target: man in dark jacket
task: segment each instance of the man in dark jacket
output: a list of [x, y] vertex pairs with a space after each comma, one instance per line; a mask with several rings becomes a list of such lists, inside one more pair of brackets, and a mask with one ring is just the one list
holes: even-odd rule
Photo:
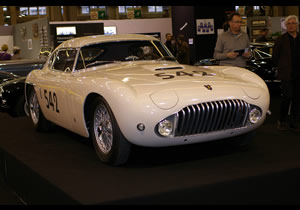
[[176, 47], [177, 48], [176, 44], [177, 46], [176, 40], [174, 40], [172, 35], [169, 33], [167, 33], [166, 36], [166, 40], [165, 44], [169, 50], [173, 55], [174, 56], [176, 57], [177, 52], [176, 49], [177, 51]]
[[280, 118], [277, 123], [278, 129], [283, 130], [292, 129], [296, 131], [300, 131], [298, 123], [298, 113], [300, 109], [299, 105], [300, 93], [300, 44], [299, 33], [297, 32], [297, 28], [299, 24], [297, 16], [291, 15], [286, 18], [284, 22], [286, 26], [287, 32], [284, 34], [278, 37], [273, 48], [272, 59], [276, 67], [278, 65], [278, 77], [281, 81], [282, 95], [282, 100], [280, 106]]
[[189, 66], [190, 62], [190, 57], [189, 46], [187, 42], [185, 41], [184, 40], [184, 36], [183, 34], [179, 34], [178, 36], [178, 40], [177, 55], [177, 61], [181, 64], [188, 64]]

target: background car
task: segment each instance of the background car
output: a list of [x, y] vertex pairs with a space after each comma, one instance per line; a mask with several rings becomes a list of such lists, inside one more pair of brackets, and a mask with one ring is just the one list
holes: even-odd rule
[[[267, 42], [265, 43], [251, 43], [250, 46], [251, 51], [252, 55], [251, 59], [247, 61], [246, 66], [245, 68], [248, 69], [253, 72], [260, 76], [267, 84], [269, 88], [272, 93], [278, 93], [280, 90], [280, 83], [281, 81], [277, 79], [277, 67], [274, 66], [272, 60], [272, 49], [274, 44], [272, 43]], [[219, 65], [219, 61], [215, 59], [211, 58], [207, 59], [202, 59], [198, 61], [193, 65], [197, 66], [204, 66]]]
[[42, 48], [40, 51], [40, 55], [38, 59], [22, 59], [16, 60], [0, 61], [0, 111], [9, 113], [10, 115], [15, 117], [18, 116], [24, 116], [25, 114], [29, 115], [28, 112], [27, 105], [25, 99], [24, 91], [25, 85], [25, 81], [27, 74], [31, 71], [35, 69], [41, 69], [44, 65], [50, 54], [52, 49], [50, 48]]
[[25, 95], [28, 103], [30, 116], [34, 126], [39, 131], [47, 131], [51, 128], [51, 124], [56, 124], [84, 137], [92, 139], [95, 150], [100, 160], [107, 164], [116, 165], [124, 164], [128, 159], [132, 144], [147, 147], [161, 147], [174, 146], [226, 139], [239, 136], [235, 143], [242, 145], [249, 143], [253, 137], [255, 131], [265, 120], [270, 101], [269, 91], [264, 81], [256, 74], [246, 69], [235, 67], [210, 66], [209, 68], [179, 64], [161, 41], [151, 36], [130, 34], [81, 37], [62, 42], [53, 52], [42, 70], [32, 70], [26, 78]]
[[212, 58], [208, 58], [206, 59], [202, 59], [198, 61], [193, 65], [197, 66], [206, 66], [219, 65], [219, 60], [217, 60]]
[[274, 44], [272, 43], [251, 43], [251, 50], [252, 56], [251, 60], [247, 62], [247, 64], [246, 68], [254, 72], [260, 76], [267, 82], [277, 82], [277, 67], [274, 67], [272, 60], [272, 49]]
[[18, 78], [19, 76], [14, 74], [10, 72], [0, 71], [0, 83], [13, 79]]
[[[25, 85], [25, 81], [26, 77], [14, 76], [5, 81], [5, 82], [0, 83], [0, 111], [2, 112], [6, 112], [12, 116], [15, 117], [23, 116], [28, 115], [28, 110], [26, 104], [24, 91]], [[0, 75], [2, 74], [1, 72]]]
[[31, 71], [35, 69], [41, 69], [43, 66], [45, 62], [45, 60], [43, 59], [35, 59], [33, 60], [22, 59], [18, 60], [13, 60], [1, 61], [0, 64], [0, 71], [10, 72], [17, 75], [21, 76], [25, 76]]

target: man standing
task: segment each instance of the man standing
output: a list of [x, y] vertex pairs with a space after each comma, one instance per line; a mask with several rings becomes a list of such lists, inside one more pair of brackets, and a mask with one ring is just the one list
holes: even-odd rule
[[183, 34], [179, 34], [178, 36], [178, 40], [177, 43], [178, 41], [177, 54], [177, 61], [181, 64], [185, 64], [189, 65], [190, 63], [190, 56], [189, 47], [188, 43], [184, 40], [184, 36]]
[[167, 33], [166, 36], [166, 40], [165, 44], [168, 48], [169, 50], [173, 55], [174, 56], [176, 57], [177, 51], [176, 40], [174, 40], [172, 35], [169, 33]]
[[242, 67], [246, 67], [246, 62], [251, 56], [251, 52], [249, 51], [250, 47], [250, 43], [249, 38], [247, 34], [241, 31], [241, 27], [242, 21], [241, 15], [238, 13], [232, 13], [229, 17], [228, 22], [229, 26], [229, 30], [220, 34], [218, 37], [214, 53], [214, 57], [216, 60], [220, 60], [220, 65], [228, 65]]
[[297, 113], [299, 109], [300, 89], [300, 45], [299, 34], [297, 30], [299, 24], [297, 16], [293, 15], [287, 16], [284, 22], [286, 26], [287, 32], [282, 35], [278, 37], [273, 48], [272, 60], [275, 66], [278, 66], [278, 77], [281, 81], [282, 95], [282, 100], [280, 106], [280, 117], [277, 123], [278, 129], [282, 130], [286, 130], [290, 128], [296, 131], [299, 131], [299, 126], [297, 126]]

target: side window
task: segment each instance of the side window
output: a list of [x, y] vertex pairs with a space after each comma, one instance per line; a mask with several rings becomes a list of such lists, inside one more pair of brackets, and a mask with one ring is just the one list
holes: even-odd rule
[[[108, 54], [107, 53], [107, 48], [100, 44], [96, 45], [93, 45], [85, 47], [82, 48], [81, 51], [83, 59], [84, 59], [85, 65], [87, 65], [96, 61], [101, 61], [108, 60], [104, 55]], [[110, 60], [112, 59], [108, 59]]]
[[68, 49], [64, 50], [60, 50], [57, 52], [55, 60], [54, 59], [53, 69], [62, 71], [67, 72], [72, 72], [74, 63], [76, 57], [76, 53], [77, 51], [73, 49]]

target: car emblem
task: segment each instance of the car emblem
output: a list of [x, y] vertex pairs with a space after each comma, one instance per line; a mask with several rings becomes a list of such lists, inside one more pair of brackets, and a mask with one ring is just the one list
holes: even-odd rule
[[204, 88], [205, 86], [208, 90], [212, 90], [212, 89], [211, 85], [204, 85]]

